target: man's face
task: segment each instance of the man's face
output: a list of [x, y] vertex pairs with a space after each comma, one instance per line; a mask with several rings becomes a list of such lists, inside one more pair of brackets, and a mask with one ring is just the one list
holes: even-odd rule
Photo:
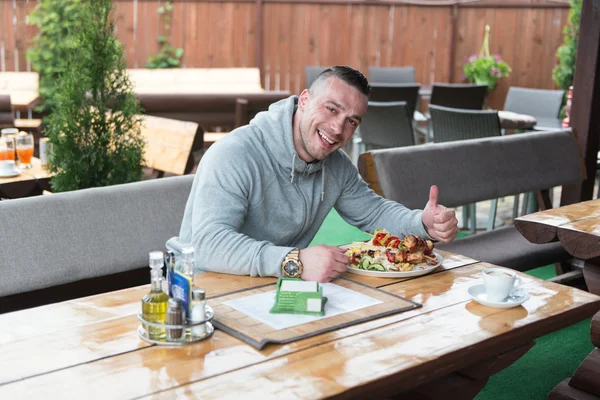
[[298, 120], [294, 125], [294, 144], [300, 158], [306, 162], [324, 159], [336, 150], [342, 147], [353, 135], [367, 109], [368, 98], [357, 89], [336, 77], [331, 77], [312, 93], [305, 89], [299, 97], [298, 109], [295, 116]]

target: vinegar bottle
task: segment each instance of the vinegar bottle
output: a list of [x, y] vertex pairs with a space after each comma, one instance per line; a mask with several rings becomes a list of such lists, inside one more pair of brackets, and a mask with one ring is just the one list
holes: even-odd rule
[[[163, 253], [159, 251], [150, 252], [149, 261], [151, 272], [151, 291], [142, 298], [142, 318], [147, 321], [160, 324], [164, 324], [169, 296], [162, 291], [162, 277]], [[149, 339], [154, 340], [165, 340], [166, 336], [166, 332], [165, 328], [144, 325]]]

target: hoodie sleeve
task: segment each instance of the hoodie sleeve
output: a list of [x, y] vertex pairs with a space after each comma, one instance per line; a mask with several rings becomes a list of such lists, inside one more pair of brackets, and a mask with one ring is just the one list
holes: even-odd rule
[[412, 234], [431, 239], [422, 222], [422, 210], [411, 210], [399, 203], [385, 199], [372, 191], [361, 178], [355, 167], [347, 160], [339, 171], [343, 174], [340, 178], [344, 185], [341, 195], [335, 205], [336, 210], [346, 222], [366, 232], [373, 232], [377, 229], [385, 229], [393, 234], [402, 236]]
[[281, 276], [280, 267], [285, 256], [293, 248], [277, 246], [267, 241], [257, 241], [239, 232], [246, 217], [249, 206], [249, 195], [252, 185], [252, 171], [242, 160], [248, 160], [247, 151], [241, 144], [229, 142], [208, 151], [202, 158], [192, 189], [187, 207], [191, 207], [191, 221], [183, 221], [182, 226], [191, 223], [191, 244], [195, 247], [197, 266], [202, 270], [241, 275], [262, 276]]

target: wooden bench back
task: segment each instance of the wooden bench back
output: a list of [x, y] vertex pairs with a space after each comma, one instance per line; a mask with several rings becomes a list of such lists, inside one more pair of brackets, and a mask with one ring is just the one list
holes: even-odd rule
[[201, 147], [203, 129], [195, 122], [182, 121], [145, 115], [143, 119], [141, 132], [146, 141], [144, 156], [147, 167], [152, 168], [158, 171], [166, 172], [178, 175], [182, 175], [190, 172], [193, 167], [190, 163], [195, 140], [201, 144], [196, 147]]
[[264, 91], [261, 85], [260, 70], [256, 68], [182, 68], [180, 69], [129, 69], [128, 72], [136, 93], [255, 93]]
[[401, 148], [377, 150], [362, 154], [359, 158], [359, 170], [363, 178], [374, 191], [386, 198], [397, 201], [410, 208], [423, 208], [427, 201], [430, 187], [433, 183], [439, 187], [439, 203], [451, 207], [527, 192], [546, 190], [555, 186], [580, 182], [584, 179], [583, 165], [576, 139], [570, 130], [536, 132], [489, 138], [430, 144]]
[[32, 91], [37, 92], [39, 88], [39, 75], [35, 72], [0, 72], [0, 92], [21, 91]]

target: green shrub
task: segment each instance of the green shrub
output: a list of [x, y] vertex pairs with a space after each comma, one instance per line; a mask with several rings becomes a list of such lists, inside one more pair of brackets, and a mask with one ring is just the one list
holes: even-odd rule
[[31, 63], [34, 70], [40, 74], [39, 91], [42, 102], [38, 110], [49, 112], [54, 104], [53, 96], [58, 82], [58, 78], [67, 68], [66, 58], [68, 53], [76, 48], [73, 33], [79, 29], [81, 21], [81, 0], [41, 0], [30, 15], [30, 22], [38, 28], [38, 33], [33, 40], [32, 46], [27, 50], [27, 56]]
[[577, 49], [582, 5], [582, 0], [571, 0], [571, 7], [569, 15], [569, 23], [563, 28], [564, 38], [564, 44], [559, 47], [556, 54], [558, 60], [558, 64], [553, 70], [552, 77], [559, 88], [566, 90], [573, 84], [573, 79], [575, 67]]
[[81, 3], [81, 27], [73, 37], [77, 47], [69, 51], [66, 58], [70, 67], [60, 75], [60, 84], [55, 93], [56, 105], [47, 119], [46, 133], [53, 145], [49, 168], [55, 174], [50, 182], [54, 191], [66, 191], [98, 186], [104, 186], [141, 180], [144, 142], [140, 133], [140, 106], [134, 95], [126, 70], [122, 47], [113, 36], [114, 28], [111, 0], [95, 0]]

